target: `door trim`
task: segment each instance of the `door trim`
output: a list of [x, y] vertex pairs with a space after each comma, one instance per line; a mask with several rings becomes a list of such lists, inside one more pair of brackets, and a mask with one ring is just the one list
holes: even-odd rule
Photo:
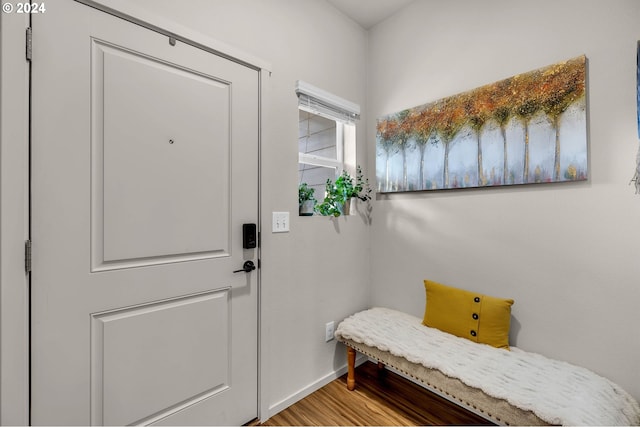
[[0, 256], [0, 376], [2, 380], [0, 390], [0, 425], [24, 425], [29, 423], [29, 287], [28, 276], [25, 272], [25, 243], [29, 235], [28, 181], [29, 137], [29, 64], [25, 57], [26, 29], [29, 25], [28, 15], [1, 13], [0, 18], [1, 41], [0, 48], [0, 91], [2, 95], [0, 102]]
[[139, 7], [128, 0], [74, 0], [78, 2], [118, 17], [182, 42], [258, 71], [271, 71], [271, 64], [239, 49], [195, 31]]
[[[26, 60], [24, 40], [26, 28], [30, 26], [28, 15], [8, 14], [2, 13], [0, 17], [2, 34], [0, 48], [1, 61], [0, 76], [0, 85], [3, 95], [0, 106], [0, 203], [0, 234], [2, 238], [0, 246], [0, 374], [2, 381], [0, 389], [0, 425], [29, 425], [29, 386], [30, 333], [29, 278], [24, 269], [24, 243], [29, 237], [29, 64]], [[241, 64], [258, 71], [259, 77], [258, 192], [258, 231], [261, 231], [261, 150], [264, 133], [263, 116], [271, 66], [268, 62], [142, 9], [124, 0], [74, 0], [79, 2]], [[258, 269], [258, 381], [257, 412], [260, 419], [268, 418], [268, 404], [264, 370], [266, 353], [264, 343], [264, 325], [261, 307], [261, 275]], [[257, 256], [260, 260], [260, 247]]]

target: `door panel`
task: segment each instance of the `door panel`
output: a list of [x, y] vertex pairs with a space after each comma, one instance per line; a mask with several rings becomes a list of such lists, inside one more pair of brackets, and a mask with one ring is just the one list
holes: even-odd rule
[[103, 108], [102, 114], [94, 114], [95, 125], [104, 131], [95, 140], [94, 163], [97, 167], [93, 178], [105, 177], [101, 190], [99, 180], [93, 199], [104, 200], [103, 210], [94, 213], [95, 219], [103, 224], [103, 258], [106, 263], [140, 258], [173, 257], [192, 253], [229, 254], [229, 215], [230, 125], [229, 120], [230, 82], [221, 82], [210, 76], [197, 73], [114, 47], [108, 47], [94, 40], [92, 47], [94, 57], [92, 103], [93, 108]]
[[92, 374], [92, 424], [118, 425], [141, 424], [152, 420], [177, 404], [185, 407], [229, 389], [230, 310], [229, 305], [229, 289], [224, 289], [203, 294], [92, 315], [92, 352], [91, 356]]
[[244, 424], [257, 416], [257, 272], [233, 274], [247, 259], [257, 263], [257, 250], [242, 249], [242, 223], [258, 223], [258, 72], [183, 43], [171, 44], [165, 36], [70, 0], [59, 0], [45, 15], [33, 16], [31, 234], [33, 242], [32, 287], [32, 354], [31, 417], [33, 424]]

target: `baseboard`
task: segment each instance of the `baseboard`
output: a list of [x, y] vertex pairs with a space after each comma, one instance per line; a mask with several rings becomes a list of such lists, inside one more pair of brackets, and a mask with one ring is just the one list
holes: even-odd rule
[[[347, 373], [347, 364], [333, 372], [328, 374], [279, 402], [276, 403], [269, 407], [268, 412], [268, 416], [269, 418], [273, 416], [314, 392], [326, 385], [332, 381]], [[355, 363], [357, 367], [369, 359], [363, 355], [358, 355]], [[266, 422], [268, 418], [266, 419], [261, 419], [260, 422]]]

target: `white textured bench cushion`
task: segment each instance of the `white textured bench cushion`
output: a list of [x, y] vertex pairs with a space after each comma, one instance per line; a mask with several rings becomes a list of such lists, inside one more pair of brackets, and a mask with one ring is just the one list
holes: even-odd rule
[[541, 355], [513, 348], [509, 351], [475, 343], [422, 325], [422, 319], [394, 310], [383, 308], [374, 308], [356, 314], [341, 322], [336, 331], [336, 337], [367, 345], [403, 358], [412, 363], [436, 370], [467, 385], [481, 390], [488, 395], [508, 402], [514, 406], [533, 413], [546, 422], [559, 425], [640, 425], [640, 407], [633, 397], [613, 382], [586, 369], [568, 363], [547, 358]]

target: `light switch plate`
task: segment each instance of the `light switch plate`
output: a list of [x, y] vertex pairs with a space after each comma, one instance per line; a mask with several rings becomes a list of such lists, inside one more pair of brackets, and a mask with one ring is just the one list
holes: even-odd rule
[[272, 232], [275, 233], [289, 232], [289, 223], [290, 217], [289, 212], [272, 212]]

